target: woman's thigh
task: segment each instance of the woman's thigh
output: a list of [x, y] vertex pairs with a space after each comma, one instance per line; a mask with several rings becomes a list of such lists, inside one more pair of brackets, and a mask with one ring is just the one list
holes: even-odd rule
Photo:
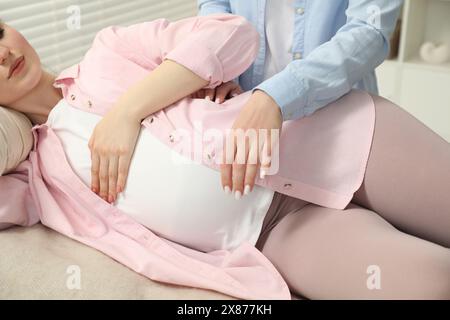
[[376, 212], [395, 226], [402, 230], [445, 246], [450, 247], [450, 199], [449, 195], [450, 185], [450, 144], [414, 117], [399, 107], [378, 97], [375, 98], [376, 120], [373, 143], [369, 158], [364, 180], [360, 188], [355, 194], [352, 202]]
[[312, 299], [363, 299], [384, 298], [389, 299], [450, 298], [450, 250], [444, 247], [399, 231], [374, 212], [353, 204], [344, 210], [326, 208], [312, 204], [307, 205], [284, 216], [269, 233], [260, 250], [270, 260], [283, 276], [293, 293]]

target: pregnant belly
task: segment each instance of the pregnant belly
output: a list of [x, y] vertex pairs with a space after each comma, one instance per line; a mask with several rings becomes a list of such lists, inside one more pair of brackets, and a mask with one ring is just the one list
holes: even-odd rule
[[[200, 251], [206, 252], [219, 249], [232, 249], [238, 246], [244, 241], [255, 244], [259, 235], [264, 217], [273, 198], [273, 191], [258, 186], [248, 195], [238, 200], [222, 191], [220, 180], [220, 173], [203, 165], [188, 161], [156, 138], [146, 129], [142, 127], [131, 162], [125, 190], [118, 197], [114, 205], [123, 212], [151, 230], [157, 235]], [[48, 123], [60, 139], [71, 167], [84, 183], [89, 187], [91, 182], [91, 168], [90, 151], [87, 145], [92, 132], [101, 116], [87, 113], [60, 102], [51, 112]]]

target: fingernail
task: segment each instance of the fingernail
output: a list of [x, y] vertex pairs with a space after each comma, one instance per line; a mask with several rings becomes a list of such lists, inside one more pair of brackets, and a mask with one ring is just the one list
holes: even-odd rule
[[108, 202], [110, 202], [110, 204], [113, 200], [113, 199], [112, 195], [109, 195], [108, 198]]
[[232, 97], [235, 97], [239, 95], [238, 93], [234, 93], [233, 92]]
[[264, 178], [266, 174], [266, 170], [264, 169], [260, 169], [260, 178], [263, 179], [264, 179]]
[[97, 189], [94, 187], [92, 187], [91, 190], [95, 193], [97, 193]]
[[226, 194], [230, 194], [231, 192], [231, 190], [229, 186], [226, 186], [225, 185], [224, 190]]
[[102, 199], [105, 201], [107, 201], [107, 197], [106, 196], [102, 196]]
[[209, 101], [211, 101], [211, 100], [210, 96], [206, 96], [205, 99]]
[[250, 191], [250, 185], [246, 185], [244, 189], [244, 195], [248, 195]]
[[238, 200], [241, 198], [241, 192], [240, 191], [236, 191], [235, 194], [235, 199]]
[[122, 190], [121, 186], [117, 186], [116, 189], [116, 193], [120, 193]]
[[215, 103], [220, 103], [220, 99], [218, 98], [216, 98], [215, 101]]

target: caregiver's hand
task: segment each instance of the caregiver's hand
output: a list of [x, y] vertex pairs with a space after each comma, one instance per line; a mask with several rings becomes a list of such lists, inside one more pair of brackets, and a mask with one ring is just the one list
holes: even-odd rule
[[222, 84], [213, 89], [201, 89], [194, 93], [189, 96], [192, 98], [198, 98], [203, 99], [205, 98], [220, 104], [224, 102], [227, 98], [231, 98], [240, 94], [243, 92], [241, 88], [238, 84], [233, 81], [222, 83]]
[[[262, 178], [270, 166], [270, 158], [272, 154], [271, 141], [270, 137], [271, 129], [278, 129], [278, 138], [281, 133], [282, 121], [282, 116], [280, 108], [272, 98], [263, 91], [256, 89], [242, 109], [234, 123], [230, 134], [227, 138], [231, 143], [229, 144], [225, 143], [220, 166], [222, 186], [226, 193], [235, 192], [236, 199], [239, 199], [243, 193], [246, 194], [253, 190], [256, 175], [259, 165]], [[235, 138], [239, 135], [234, 135], [235, 139], [231, 139], [234, 129], [240, 129], [245, 133], [247, 129], [254, 129], [256, 134], [256, 139], [249, 139], [246, 135], [245, 142]], [[261, 139], [263, 143], [259, 144], [259, 138], [260, 134], [259, 129], [267, 129], [267, 134]], [[263, 156], [268, 155], [268, 158]]]
[[130, 163], [141, 127], [141, 121], [126, 113], [126, 108], [116, 104], [102, 119], [96, 126], [90, 139], [88, 144], [91, 151], [91, 159], [92, 163], [91, 172], [91, 189], [106, 201], [111, 202], [115, 201], [118, 193], [124, 190]]

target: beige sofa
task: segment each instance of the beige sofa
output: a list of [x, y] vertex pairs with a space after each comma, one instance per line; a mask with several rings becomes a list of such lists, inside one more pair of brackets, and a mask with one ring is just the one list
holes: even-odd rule
[[[133, 271], [97, 250], [73, 240], [40, 224], [29, 227], [15, 227], [0, 231], [0, 299], [236, 299], [229, 296], [212, 291], [166, 284], [153, 281]], [[33, 139], [31, 132], [31, 123], [23, 114], [0, 107], [0, 175], [8, 173], [27, 157], [32, 147]], [[74, 274], [79, 274], [79, 282], [73, 284]]]
[[[0, 299], [235, 299], [219, 293], [198, 289], [158, 283], [140, 275], [100, 252], [45, 227], [41, 223], [29, 228], [15, 227], [5, 230], [0, 230]], [[0, 175], [6, 174], [15, 168], [21, 162], [26, 159], [32, 147], [33, 139], [31, 132], [32, 124], [26, 116], [18, 112], [6, 108], [0, 107]], [[80, 281], [74, 286], [72, 282], [73, 276], [77, 271], [80, 276]]]
[[[236, 299], [217, 292], [162, 283], [153, 281], [131, 270], [95, 249], [73, 240], [40, 224], [30, 227], [15, 227], [0, 231], [0, 299], [231, 299]], [[80, 275], [80, 282], [71, 282], [75, 273]]]

